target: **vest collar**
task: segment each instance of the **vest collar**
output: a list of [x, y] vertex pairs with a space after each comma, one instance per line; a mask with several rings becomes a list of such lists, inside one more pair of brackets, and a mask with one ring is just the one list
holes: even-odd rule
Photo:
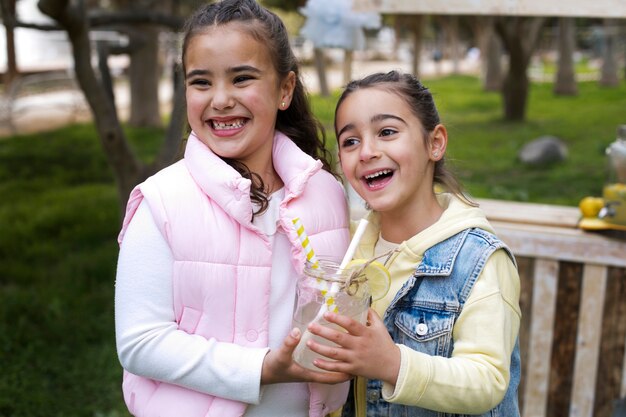
[[[251, 220], [253, 208], [250, 198], [251, 181], [242, 177], [238, 172], [215, 154], [192, 132], [188, 139], [185, 151], [184, 161], [191, 175], [200, 188], [219, 206], [241, 224], [252, 228]], [[283, 204], [301, 194], [309, 178], [322, 168], [322, 163], [314, 159], [302, 151], [285, 135], [276, 130], [273, 142], [273, 154], [274, 168], [282, 180], [285, 186], [285, 198]]]

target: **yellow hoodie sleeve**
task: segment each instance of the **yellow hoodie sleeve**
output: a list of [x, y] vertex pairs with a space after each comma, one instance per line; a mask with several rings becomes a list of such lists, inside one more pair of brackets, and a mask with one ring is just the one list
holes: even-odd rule
[[518, 272], [504, 250], [498, 250], [491, 256], [476, 283], [453, 329], [454, 349], [450, 358], [432, 356], [415, 351], [403, 345], [399, 345], [401, 353], [401, 367], [395, 387], [388, 384], [383, 385], [383, 398], [389, 402], [415, 406], [443, 412], [467, 414], [481, 414], [489, 410], [502, 401], [508, 387], [509, 379], [510, 358], [517, 338], [521, 315], [519, 304], [520, 286]]

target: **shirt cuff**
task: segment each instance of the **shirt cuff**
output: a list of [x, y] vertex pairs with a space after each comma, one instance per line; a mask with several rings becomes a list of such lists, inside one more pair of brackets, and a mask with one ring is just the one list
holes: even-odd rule
[[395, 386], [386, 382], [383, 382], [382, 391], [382, 395], [384, 400], [388, 402], [393, 402], [393, 399], [398, 397], [399, 386], [401, 388], [402, 382], [406, 379], [407, 367], [407, 357], [406, 346], [397, 343], [397, 345], [400, 351], [400, 366]]
[[402, 344], [397, 344], [400, 350], [400, 356], [401, 360], [399, 374], [395, 386], [383, 382], [382, 395], [384, 400], [391, 403], [408, 404], [412, 404], [422, 396], [431, 379], [431, 363], [428, 355], [417, 352]]
[[262, 368], [265, 357], [269, 351], [269, 348], [263, 348], [261, 349], [251, 349], [250, 356], [248, 359], [250, 364], [253, 364], [250, 368], [253, 374], [250, 380], [258, 381], [258, 384], [251, 385], [245, 396], [244, 402], [255, 405], [260, 404], [264, 389], [260, 382], [261, 378]]

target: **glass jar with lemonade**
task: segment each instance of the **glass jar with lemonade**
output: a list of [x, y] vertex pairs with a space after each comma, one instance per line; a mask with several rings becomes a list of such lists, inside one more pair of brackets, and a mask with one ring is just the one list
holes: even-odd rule
[[599, 217], [607, 222], [620, 225], [626, 225], [626, 125], [622, 125], [618, 128], [617, 135], [617, 139], [607, 147], [606, 151], [608, 166], [608, 180], [603, 189], [603, 193], [604, 207], [600, 210]]

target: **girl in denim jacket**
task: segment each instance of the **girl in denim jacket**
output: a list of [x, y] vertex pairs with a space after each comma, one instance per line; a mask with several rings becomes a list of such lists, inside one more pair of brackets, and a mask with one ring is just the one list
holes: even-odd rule
[[338, 331], [312, 323], [309, 328], [311, 332], [336, 343], [339, 347], [327, 347], [309, 340], [308, 347], [332, 360], [318, 360], [316, 364], [320, 369], [356, 375], [351, 397], [344, 407], [344, 415], [391, 416], [434, 416], [473, 415], [519, 417], [517, 392], [520, 376], [520, 361], [517, 340], [521, 314], [519, 306], [520, 283], [513, 254], [495, 235], [482, 210], [464, 194], [459, 184], [443, 166], [448, 137], [446, 128], [442, 125], [431, 93], [414, 76], [390, 72], [375, 74], [349, 84], [337, 103], [335, 123], [342, 169], [350, 184], [369, 206], [369, 225], [355, 257], [369, 259], [388, 253], [386, 265], [391, 275], [391, 286], [387, 295], [372, 305], [365, 326], [345, 316], [327, 313], [325, 318], [346, 330]]

